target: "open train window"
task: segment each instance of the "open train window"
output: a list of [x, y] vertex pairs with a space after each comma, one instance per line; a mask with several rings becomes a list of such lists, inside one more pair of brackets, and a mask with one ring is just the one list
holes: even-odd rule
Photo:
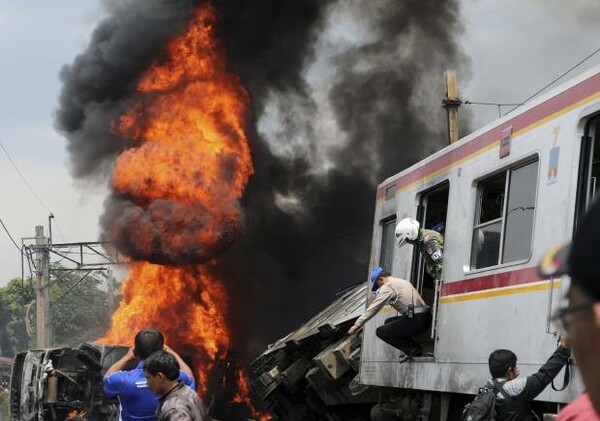
[[577, 194], [577, 206], [575, 225], [576, 227], [580, 217], [584, 214], [596, 195], [600, 173], [600, 116], [596, 116], [589, 121], [586, 126], [585, 133], [582, 139], [582, 144], [580, 160], [578, 189]]
[[396, 217], [392, 216], [381, 221], [381, 230], [382, 230], [380, 259], [379, 264], [387, 273], [392, 273], [395, 242], [395, 235]]
[[530, 255], [532, 239], [539, 160], [517, 165], [483, 180], [478, 183], [478, 197], [475, 224], [473, 230], [471, 260], [471, 269], [478, 269], [527, 259]]

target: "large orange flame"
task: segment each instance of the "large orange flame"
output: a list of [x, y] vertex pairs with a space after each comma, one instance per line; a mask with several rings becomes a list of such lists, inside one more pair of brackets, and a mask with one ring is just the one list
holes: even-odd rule
[[[162, 330], [169, 345], [182, 355], [191, 356], [197, 373], [199, 394], [206, 395], [209, 372], [217, 359], [223, 358], [230, 344], [230, 335], [226, 322], [227, 296], [225, 288], [210, 273], [210, 267], [205, 262], [218, 256], [232, 241], [242, 217], [237, 204], [253, 171], [250, 151], [245, 131], [249, 99], [238, 78], [228, 70], [214, 33], [215, 12], [208, 3], [198, 8], [186, 31], [168, 43], [164, 62], [153, 64], [140, 80], [138, 87], [139, 101], [124, 113], [113, 128], [117, 134], [134, 142], [134, 146], [118, 157], [112, 180], [114, 190], [132, 204], [112, 221], [105, 235], [134, 261], [123, 287], [122, 301], [113, 318], [111, 329], [99, 342], [131, 345], [135, 333], [144, 327], [153, 326]], [[254, 416], [268, 418], [252, 409], [245, 377], [239, 376], [237, 400], [248, 404]]]
[[73, 410], [69, 412], [67, 416], [67, 419], [80, 420], [84, 419], [86, 412], [83, 410]]
[[162, 63], [155, 63], [143, 76], [138, 86], [140, 101], [123, 114], [114, 130], [124, 138], [132, 139], [136, 146], [127, 150], [118, 157], [112, 180], [114, 189], [133, 204], [116, 217], [106, 233], [107, 238], [115, 242], [120, 249], [136, 260], [145, 260], [172, 265], [194, 264], [215, 258], [231, 245], [242, 217], [237, 203], [253, 171], [250, 149], [244, 129], [248, 112], [249, 99], [237, 76], [229, 71], [214, 35], [215, 13], [208, 4], [197, 9], [195, 17], [184, 34], [173, 39], [166, 47], [168, 59]]
[[124, 282], [121, 304], [113, 317], [111, 331], [102, 339], [100, 343], [116, 343], [130, 345], [136, 332], [146, 327], [153, 326], [164, 332], [167, 343], [182, 355], [192, 356], [198, 379], [198, 392], [205, 395], [208, 376], [214, 362], [229, 346], [229, 332], [226, 324], [225, 315], [227, 304], [227, 295], [223, 286], [208, 275], [202, 266], [192, 266], [181, 268], [174, 268], [142, 262], [131, 263], [128, 279]]
[[251, 410], [253, 418], [254, 417], [260, 421], [268, 421], [272, 419], [271, 415], [267, 413], [263, 413], [256, 410], [253, 405], [250, 398], [250, 393], [248, 381], [246, 375], [243, 370], [239, 369], [236, 374], [237, 374], [237, 379], [238, 391], [233, 398], [233, 402], [238, 403], [245, 403]]

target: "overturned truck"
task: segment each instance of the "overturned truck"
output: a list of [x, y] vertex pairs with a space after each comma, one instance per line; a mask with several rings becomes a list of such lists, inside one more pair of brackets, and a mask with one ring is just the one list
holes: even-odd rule
[[123, 356], [127, 352], [127, 347], [113, 346], [99, 346], [85, 343], [75, 348], [62, 348], [26, 351], [20, 353], [15, 357], [11, 376], [10, 395], [10, 421], [52, 421], [70, 419], [85, 419], [91, 421], [119, 421], [119, 404], [117, 398], [106, 398], [103, 392], [102, 377], [107, 368]]

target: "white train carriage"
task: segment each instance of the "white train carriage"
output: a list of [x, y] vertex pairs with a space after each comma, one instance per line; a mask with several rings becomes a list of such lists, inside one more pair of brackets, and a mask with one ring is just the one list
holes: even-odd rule
[[[570, 239], [578, 220], [594, 196], [600, 169], [600, 73], [600, 67], [583, 74], [381, 183], [378, 187], [370, 267], [381, 265], [396, 276], [412, 280], [435, 311], [434, 323], [430, 333], [420, 338], [434, 355], [430, 358], [418, 358], [412, 363], [398, 364], [399, 352], [376, 337], [374, 329], [394, 314], [392, 308], [386, 308], [365, 326], [362, 347], [360, 374], [361, 383], [375, 386], [453, 393], [475, 393], [489, 375], [487, 361], [491, 350], [507, 347], [517, 354], [522, 377], [535, 372], [553, 352], [557, 343], [556, 333], [551, 323], [551, 316], [560, 303], [568, 286], [559, 279], [540, 279], [535, 268], [548, 246]], [[394, 233], [395, 223], [405, 217], [417, 218], [424, 227], [442, 229], [445, 240], [443, 280], [437, 289], [423, 269], [423, 262], [412, 246], [396, 247]], [[566, 390], [558, 392], [549, 387], [537, 398], [542, 401], [561, 403], [568, 402], [583, 390], [577, 374]]]

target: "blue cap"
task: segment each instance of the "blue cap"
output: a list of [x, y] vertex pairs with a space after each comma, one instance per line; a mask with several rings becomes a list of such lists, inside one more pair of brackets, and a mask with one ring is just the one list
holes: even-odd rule
[[384, 270], [382, 267], [378, 266], [372, 270], [370, 277], [372, 284], [372, 290], [376, 290], [376, 286], [375, 282], [380, 276], [384, 271]]

